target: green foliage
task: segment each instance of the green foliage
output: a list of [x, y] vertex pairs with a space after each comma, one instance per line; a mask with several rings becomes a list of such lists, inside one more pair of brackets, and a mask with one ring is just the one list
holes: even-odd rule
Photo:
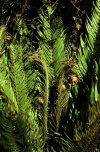
[[[100, 113], [99, 111], [100, 107], [99, 103], [100, 97], [100, 87], [99, 83], [100, 71], [99, 67], [100, 65], [100, 56], [97, 57], [98, 50], [100, 49], [99, 35], [100, 13], [100, 1], [98, 0], [93, 5], [92, 13], [90, 18], [87, 16], [85, 27], [86, 29], [86, 33], [80, 36], [79, 52], [75, 54], [73, 48], [71, 47], [72, 43], [68, 31], [69, 29], [64, 30], [64, 24], [61, 16], [56, 14], [56, 6], [44, 0], [43, 1], [45, 8], [46, 9], [40, 8], [39, 15], [39, 24], [37, 28], [37, 36], [39, 48], [35, 50], [32, 43], [31, 34], [28, 29], [24, 20], [20, 16], [16, 16], [15, 21], [16, 34], [9, 40], [7, 40], [7, 34], [5, 25], [0, 26], [0, 145], [3, 151], [15, 151], [36, 152], [49, 151], [53, 152], [57, 151], [62, 152], [79, 152], [94, 151], [100, 139]], [[70, 136], [70, 132], [73, 132], [73, 137]], [[83, 100], [83, 95], [87, 96]], [[72, 125], [72, 130], [68, 127]], [[83, 105], [78, 107], [78, 104], [82, 104]], [[89, 80], [87, 83], [87, 76]]]
[[[26, 43], [26, 45], [23, 44], [25, 44], [25, 38], [27, 41], [27, 30], [25, 26], [23, 30], [23, 28], [21, 24], [23, 23], [22, 20], [19, 20], [17, 24], [18, 28], [18, 33], [14, 36], [13, 40], [10, 45], [8, 50], [4, 50], [4, 52], [2, 56], [0, 58], [0, 63], [1, 61], [0, 68], [1, 72], [0, 73], [0, 90], [1, 96], [3, 101], [5, 101], [4, 104], [5, 107], [7, 112], [7, 118], [8, 120], [10, 116], [11, 118], [11, 127], [14, 123], [15, 130], [15, 134], [18, 133], [18, 140], [20, 139], [17, 144], [17, 139], [15, 140], [16, 142], [16, 148], [17, 146], [17, 145], [21, 145], [22, 150], [28, 151], [32, 151], [33, 146], [34, 147], [37, 148], [37, 144], [41, 137], [40, 132], [41, 129], [38, 130], [39, 127], [38, 126], [37, 110], [34, 110], [34, 109], [31, 104], [31, 99], [28, 94], [29, 93], [28, 88], [29, 87], [28, 82], [26, 78], [28, 73], [28, 69], [26, 73], [25, 74], [24, 66], [25, 66], [23, 61], [25, 57], [24, 56], [24, 51], [25, 51], [30, 48], [30, 43]], [[19, 33], [21, 36], [21, 37], [19, 41], [17, 39], [17, 34]], [[41, 142], [40, 141], [38, 145], [42, 146], [43, 142]], [[24, 147], [25, 141], [26, 143], [26, 147]], [[26, 64], [29, 64], [29, 62], [26, 62]], [[3, 43], [1, 43], [2, 45], [3, 47]], [[13, 149], [11, 147], [11, 146], [9, 148]], [[32, 70], [31, 73], [33, 73]], [[35, 133], [35, 137], [34, 135]]]

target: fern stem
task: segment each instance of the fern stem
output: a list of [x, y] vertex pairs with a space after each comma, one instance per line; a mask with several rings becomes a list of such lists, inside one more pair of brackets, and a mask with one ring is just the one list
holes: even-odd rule
[[58, 132], [60, 121], [61, 113], [62, 109], [61, 102], [61, 95], [62, 89], [61, 88], [64, 75], [64, 72], [63, 72], [61, 77], [59, 81], [58, 88], [58, 98], [56, 110], [56, 120], [57, 126], [57, 130]]
[[48, 122], [48, 107], [49, 93], [49, 82], [48, 71], [46, 65], [45, 66], [46, 78], [45, 82], [46, 82], [45, 86], [46, 84], [45, 91], [45, 97], [44, 110], [44, 114], [43, 118], [44, 124], [44, 135], [47, 141], [48, 128], [48, 124], [47, 126]]

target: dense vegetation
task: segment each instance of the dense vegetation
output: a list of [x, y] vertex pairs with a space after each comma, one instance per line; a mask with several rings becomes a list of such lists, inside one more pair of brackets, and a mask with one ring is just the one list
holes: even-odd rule
[[1, 0], [0, 24], [0, 146], [1, 152], [81, 152], [95, 152], [100, 150], [100, 67], [100, 9], [100, 0], [93, 1], [75, 0], [77, 1], [72, 0], [52, 1], [43, 0], [34, 2], [26, 0], [25, 1]]

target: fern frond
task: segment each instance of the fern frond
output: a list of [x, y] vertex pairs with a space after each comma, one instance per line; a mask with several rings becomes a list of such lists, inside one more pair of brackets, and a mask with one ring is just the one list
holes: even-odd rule
[[91, 81], [90, 95], [90, 102], [92, 105], [96, 103], [95, 102], [99, 101], [100, 95], [98, 86], [99, 82], [98, 78], [99, 80], [99, 63], [97, 63], [97, 62], [94, 58], [94, 67], [91, 80], [92, 82]]
[[39, 102], [42, 102], [42, 101], [40, 101], [40, 99], [41, 97], [41, 100], [43, 100], [43, 126], [44, 124], [43, 128], [44, 134], [45, 139], [47, 137], [45, 137], [47, 133], [48, 128], [47, 130], [47, 116], [48, 118], [47, 111], [48, 106], [49, 92], [49, 86], [48, 82], [49, 84], [48, 72], [47, 72], [48, 70], [46, 66], [46, 64], [44, 60], [42, 59], [42, 55], [40, 51], [37, 56], [37, 53], [36, 53], [32, 56], [31, 57], [31, 61], [35, 62], [33, 61], [35, 61], [40, 64], [37, 65], [42, 67], [40, 68], [43, 69], [41, 74], [41, 72], [37, 72], [36, 78], [37, 76], [38, 78], [38, 83], [37, 81], [37, 77], [36, 79], [36, 83], [39, 84], [39, 91], [40, 97], [39, 96], [38, 97]]
[[[32, 151], [32, 148], [36, 148], [37, 143], [41, 137], [42, 135], [41, 127], [40, 129], [38, 126], [39, 124], [38, 119], [37, 110], [33, 110], [36, 109], [33, 107], [32, 109], [31, 100], [28, 94], [29, 92], [28, 90], [29, 88], [26, 75], [25, 72], [24, 66], [25, 68], [25, 66], [23, 61], [24, 57], [23, 58], [25, 50], [29, 49], [28, 48], [28, 44], [26, 44], [23, 48], [24, 41], [26, 36], [26, 40], [27, 38], [27, 32], [25, 28], [21, 26], [22, 25], [20, 24], [24, 22], [18, 22], [20, 25], [18, 30], [22, 38], [18, 41], [16, 37], [17, 37], [17, 33], [15, 36], [11, 44], [10, 43], [9, 52], [9, 60], [10, 76], [12, 84], [12, 85], [15, 95], [17, 102], [19, 110], [20, 108], [19, 115], [19, 116], [17, 120], [16, 125], [17, 131], [18, 129], [18, 122], [19, 122], [21, 129], [20, 127], [20, 131], [23, 130], [21, 134], [24, 134], [22, 135], [25, 139], [25, 142], [27, 142], [27, 144], [30, 144], [30, 148]], [[43, 142], [42, 142], [37, 145], [41, 145], [41, 149], [43, 145]]]
[[64, 63], [66, 58], [66, 54], [64, 53], [66, 53], [65, 46], [65, 36], [63, 27], [62, 20], [60, 17], [56, 17], [52, 22], [52, 35], [53, 51], [53, 56], [54, 68], [55, 78], [58, 78], [59, 77], [59, 73], [61, 73], [61, 72], [64, 67]]
[[91, 58], [95, 52], [95, 43], [96, 41], [99, 28], [100, 20], [100, 4], [99, 0], [97, 0], [95, 5], [93, 2], [94, 6], [93, 13], [92, 12], [92, 17], [90, 18], [87, 16], [86, 24], [85, 24], [87, 32], [85, 35], [85, 37], [84, 41], [81, 35], [80, 40], [80, 46], [79, 50], [78, 59], [79, 70], [75, 70], [77, 71], [80, 78], [83, 78], [85, 75], [88, 69], [88, 65], [90, 62]]
[[[91, 18], [87, 17], [85, 26], [86, 28], [86, 32], [84, 36], [84, 39], [82, 35], [80, 37], [80, 41], [79, 54], [77, 55], [77, 59], [75, 59], [73, 60], [77, 63], [77, 67], [79, 68], [74, 68], [75, 72], [78, 76], [81, 82], [77, 86], [75, 85], [73, 89], [73, 92], [74, 96], [71, 96], [76, 100], [77, 104], [76, 105], [76, 109], [78, 106], [79, 112], [79, 114], [77, 110], [77, 116], [83, 119], [82, 121], [83, 121], [82, 124], [78, 125], [77, 128], [79, 127], [82, 132], [82, 128], [86, 127], [88, 125], [83, 123], [86, 122], [88, 122], [88, 118], [87, 117], [89, 114], [91, 110], [90, 106], [96, 103], [99, 98], [99, 91], [98, 87], [99, 81], [98, 82], [99, 74], [98, 76], [99, 70], [98, 71], [99, 63], [99, 56], [97, 57], [97, 55], [99, 52], [99, 37], [100, 26], [99, 28], [100, 22], [100, 1], [97, 0], [95, 4], [93, 3], [92, 13], [91, 14]], [[83, 97], [81, 97], [81, 93], [86, 96], [86, 99], [84, 100], [82, 105], [78, 102], [77, 101], [81, 100]], [[80, 113], [84, 112], [85, 110], [85, 112], [83, 115]], [[87, 112], [86, 110], [84, 107], [88, 108], [87, 109]], [[85, 118], [87, 120], [85, 121], [84, 120]], [[97, 43], [98, 45], [96, 45]], [[96, 56], [97, 58], [96, 60]], [[81, 123], [80, 121], [79, 123]]]
[[100, 140], [100, 118], [99, 120], [100, 116], [100, 103], [99, 101], [95, 103], [89, 110], [88, 123], [87, 128], [86, 126], [84, 133], [82, 130], [78, 131], [78, 132], [75, 138], [76, 138], [77, 143], [79, 144], [83, 152], [90, 152], [88, 151], [94, 152]]
[[[47, 92], [45, 95], [48, 95], [48, 98], [47, 98], [49, 101], [49, 90], [53, 84], [53, 83], [57, 82], [63, 70], [65, 65], [64, 64], [66, 58], [65, 41], [65, 36], [63, 28], [63, 25], [61, 17], [56, 17], [51, 20], [50, 12], [44, 13], [43, 10], [41, 10], [40, 15], [41, 22], [41, 26], [40, 30], [38, 27], [38, 33], [40, 38], [39, 39], [39, 44], [40, 50], [39, 61], [41, 57], [41, 59], [45, 66], [45, 76], [48, 77], [44, 79], [46, 79], [48, 84], [45, 86], [45, 92]], [[62, 93], [62, 91], [60, 91], [60, 96], [61, 96], [62, 95], [62, 98], [60, 101], [60, 97], [59, 98], [60, 102], [61, 102], [62, 99], [65, 102], [62, 102], [63, 105], [62, 106], [65, 107], [64, 103], [68, 103], [64, 100], [66, 97], [66, 93], [64, 92], [63, 96]], [[46, 101], [44, 105], [45, 108], [48, 109], [48, 101]], [[48, 3], [47, 8], [47, 9], [51, 7], [51, 9], [53, 9]], [[58, 113], [60, 112], [60, 114], [62, 110], [59, 110], [59, 112], [57, 107], [57, 113]], [[61, 106], [60, 104], [57, 103], [57, 105]], [[47, 89], [46, 88], [46, 87], [48, 85]], [[59, 21], [59, 25], [58, 23]], [[68, 94], [67, 95], [68, 97]], [[48, 91], [47, 90], [48, 89]]]
[[[7, 102], [6, 105], [8, 108], [7, 108], [8, 110], [12, 115], [16, 113], [17, 114], [19, 110], [18, 107], [16, 99], [14, 93], [11, 83], [10, 78], [9, 74], [10, 76], [10, 74], [8, 66], [8, 61], [6, 53], [7, 53], [6, 50], [3, 50], [3, 53], [0, 57], [0, 91], [3, 97], [7, 99], [6, 102]], [[1, 33], [0, 38], [1, 51], [2, 51], [2, 47], [4, 47], [6, 33], [5, 29], [6, 31], [5, 27], [1, 27], [0, 30], [0, 35]], [[10, 106], [11, 105], [13, 106]]]
[[63, 74], [62, 72], [59, 79], [58, 88], [58, 97], [56, 105], [56, 113], [55, 114], [56, 116], [57, 130], [59, 129], [60, 121], [62, 113], [62, 112], [66, 113], [68, 105], [68, 101], [70, 93], [70, 86], [69, 88], [68, 83], [66, 86], [65, 79], [65, 71], [63, 71]]
[[[0, 147], [3, 147], [3, 150], [1, 151], [10, 151], [8, 152], [13, 151], [17, 150], [16, 151], [16, 152], [20, 152], [20, 147], [17, 143], [15, 139], [14, 130], [13, 126], [11, 122], [8, 118], [12, 117], [11, 116], [11, 112], [10, 115], [7, 114], [8, 112], [5, 105], [4, 104], [3, 98], [4, 97], [0, 96]], [[9, 108], [11, 106], [10, 104]]]

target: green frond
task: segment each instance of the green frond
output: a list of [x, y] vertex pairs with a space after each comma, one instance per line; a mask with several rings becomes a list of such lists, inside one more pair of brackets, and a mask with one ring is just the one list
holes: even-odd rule
[[[10, 78], [10, 74], [8, 66], [8, 62], [7, 55], [6, 56], [7, 51], [5, 50], [3, 50], [3, 54], [0, 56], [0, 91], [3, 97], [6, 98], [6, 105], [8, 110], [11, 114], [18, 113], [19, 110], [18, 107], [16, 99], [14, 93], [11, 83]], [[3, 38], [4, 41], [4, 37], [1, 37], [1, 41], [0, 42], [1, 42]], [[1, 43], [0, 44], [4, 45], [5, 44]], [[10, 108], [10, 104], [12, 105]], [[3, 35], [5, 35], [4, 32]]]
[[30, 60], [29, 57], [32, 53], [33, 56], [34, 50], [34, 49], [32, 45], [32, 42], [30, 40], [31, 34], [28, 30], [24, 20], [22, 19], [21, 19], [16, 22], [18, 22], [17, 24], [18, 28], [18, 32], [20, 35], [20, 44], [22, 55], [23, 68], [25, 72], [26, 81], [27, 85], [28, 93], [32, 99], [32, 93], [34, 89], [34, 82], [35, 84], [34, 79], [35, 81], [34, 77], [35, 78], [34, 70], [33, 68]]
[[[47, 112], [49, 99], [49, 89], [53, 84], [54, 82], [59, 81], [56, 79], [59, 79], [61, 73], [64, 67], [64, 62], [66, 57], [65, 52], [65, 36], [63, 28], [62, 28], [63, 26], [61, 17], [57, 17], [53, 18], [53, 20], [51, 23], [51, 14], [48, 14], [51, 12], [44, 13], [43, 10], [41, 10], [40, 15], [41, 22], [41, 26], [42, 27], [38, 28], [39, 40], [39, 45], [38, 62], [43, 65], [43, 69], [45, 69], [45, 90], [45, 98], [47, 99], [45, 103], [44, 104], [44, 115], [46, 111], [47, 114]], [[65, 107], [64, 103], [66, 103], [65, 99], [66, 97], [65, 92], [62, 96], [64, 102], [63, 103], [63, 107]], [[61, 102], [62, 99], [59, 98], [60, 102]], [[58, 107], [57, 109], [57, 114], [58, 112]], [[53, 9], [52, 6], [51, 9]], [[50, 10], [50, 5], [49, 8]], [[35, 59], [36, 61], [36, 56]], [[60, 103], [59, 105], [61, 106]], [[46, 115], [47, 118], [47, 115], [46, 113]], [[58, 23], [59, 21], [59, 25]], [[61, 91], [60, 93], [62, 93]], [[60, 111], [62, 111], [61, 109]], [[48, 7], [47, 8], [48, 10]]]
[[98, 30], [99, 32], [100, 16], [100, 1], [98, 0], [96, 2], [96, 4], [94, 4], [94, 8], [93, 11], [92, 16], [90, 19], [87, 15], [86, 25], [85, 23], [87, 34], [86, 32], [85, 37], [84, 41], [81, 35], [80, 40], [80, 45], [79, 52], [77, 60], [78, 60], [79, 70], [76, 70], [80, 78], [83, 78], [85, 75], [88, 69], [88, 65], [90, 62], [91, 58], [95, 52], [95, 43], [97, 38]]
[[[66, 57], [65, 52], [65, 36], [63, 28], [63, 25], [61, 17], [55, 17], [52, 22], [52, 24], [50, 20], [52, 20], [51, 19], [49, 15], [50, 14], [46, 14], [42, 12], [40, 15], [41, 23], [41, 28], [37, 30], [40, 37], [39, 40], [41, 52], [43, 59], [44, 60], [45, 60], [48, 70], [48, 73], [50, 78], [50, 82], [52, 82], [52, 80], [54, 77], [57, 78], [62, 70], [64, 66], [63, 67], [63, 62], [64, 62]], [[59, 25], [58, 23], [59, 21]], [[40, 29], [42, 28], [42, 30]]]
[[68, 103], [70, 92], [70, 88], [67, 84], [66, 86], [65, 79], [65, 70], [61, 75], [59, 79], [58, 88], [58, 97], [56, 105], [56, 114], [55, 112], [57, 127], [57, 131], [59, 129], [60, 121], [62, 113], [62, 112], [65, 113], [67, 112]]
[[8, 117], [7, 112], [7, 111], [6, 107], [3, 102], [4, 102], [2, 96], [0, 96], [0, 144], [1, 148], [3, 145], [3, 150], [1, 151], [9, 151], [7, 152], [13, 151], [20, 152], [20, 147], [17, 143], [15, 139], [16, 138], [14, 133], [14, 129], [12, 124], [10, 120], [8, 118], [12, 116], [10, 114]]
[[[86, 98], [83, 101], [81, 108], [79, 108], [79, 114], [77, 110], [77, 112], [76, 117], [81, 118], [83, 119], [82, 122], [77, 122], [77, 129], [81, 130], [80, 132], [82, 132], [82, 130], [83, 126], [87, 127], [87, 124], [84, 125], [84, 119], [86, 118], [86, 114], [88, 116], [91, 110], [91, 106], [93, 106], [93, 104], [99, 100], [100, 95], [98, 86], [99, 84], [99, 67], [99, 47], [100, 45], [99, 40], [100, 34], [99, 36], [100, 26], [99, 28], [100, 22], [100, 1], [97, 0], [95, 4], [93, 3], [92, 13], [90, 19], [88, 16], [86, 19], [86, 25], [85, 23], [86, 32], [83, 39], [83, 37], [81, 33], [80, 39], [80, 43], [79, 52], [77, 56], [74, 60], [77, 64], [78, 69], [77, 67], [76, 70], [74, 67], [75, 72], [78, 76], [80, 81], [79, 84], [74, 86], [74, 88], [72, 88], [72, 93], [74, 94], [71, 99], [79, 102], [76, 104], [76, 108], [80, 103], [79, 103], [82, 98], [80, 94], [82, 93], [83, 97], [85, 94]], [[88, 118], [86, 119], [87, 123], [88, 123]], [[81, 113], [85, 111], [85, 113], [81, 114]], [[85, 106], [86, 108], [86, 109], [84, 108]], [[83, 89], [82, 87], [83, 85]], [[87, 108], [87, 112], [86, 110]]]
[[50, 79], [51, 82], [52, 80], [53, 74], [53, 70], [51, 66], [50, 66], [52, 62], [53, 58], [52, 60], [52, 50], [50, 44], [51, 38], [52, 34], [51, 36], [50, 21], [48, 20], [50, 20], [48, 16], [46, 15], [48, 14], [41, 14], [40, 17], [42, 21], [42, 24], [41, 24], [43, 28], [42, 31], [43, 29], [42, 37], [40, 33], [41, 32], [39, 29], [38, 33], [40, 37], [39, 43], [41, 44], [39, 44], [42, 57], [43, 61], [45, 61], [46, 67], [47, 65], [48, 72]]
[[100, 95], [98, 86], [99, 82], [98, 78], [99, 80], [99, 63], [97, 63], [97, 62], [94, 58], [94, 67], [91, 80], [92, 82], [91, 83], [90, 96], [90, 103], [93, 104], [98, 101], [99, 101]]
[[[15, 96], [17, 103], [19, 109], [20, 109], [18, 117], [16, 123], [16, 127], [18, 131], [19, 129], [19, 135], [21, 132], [21, 136], [22, 141], [24, 136], [25, 139], [25, 142], [28, 144], [30, 144], [30, 150], [32, 150], [32, 148], [36, 148], [38, 146], [36, 146], [38, 142], [42, 137], [42, 133], [41, 126], [39, 129], [38, 125], [39, 125], [37, 110], [33, 110], [35, 109], [31, 104], [31, 98], [29, 97], [29, 93], [28, 89], [30, 89], [29, 86], [27, 79], [27, 76], [25, 72], [25, 66], [23, 61], [25, 58], [23, 57], [26, 50], [30, 48], [29, 47], [27, 43], [25, 43], [27, 44], [23, 47], [26, 34], [26, 29], [24, 34], [23, 29], [25, 28], [23, 27], [19, 27], [22, 28], [17, 30], [21, 30], [21, 33], [20, 33], [23, 38], [23, 39], [20, 38], [19, 42], [16, 37], [17, 37], [17, 33], [13, 40], [11, 44], [10, 43], [9, 52], [9, 61], [10, 77]], [[42, 149], [43, 143], [43, 142], [40, 142], [39, 144]], [[18, 125], [19, 123], [21, 128], [18, 127]], [[34, 73], [32, 72], [31, 72], [32, 74]], [[27, 36], [26, 39], [27, 41]]]
[[52, 28], [51, 26], [52, 30], [52, 35], [53, 51], [53, 56], [54, 68], [55, 78], [58, 77], [59, 77], [59, 72], [60, 74], [64, 66], [64, 62], [66, 58], [65, 51], [65, 36], [63, 26], [62, 19], [60, 17], [56, 17], [52, 22]]
[[44, 95], [44, 103], [43, 116], [44, 128], [45, 136], [47, 136], [48, 128], [47, 130], [48, 114], [48, 110], [49, 94], [49, 89], [52, 83], [54, 73], [53, 72], [53, 68], [51, 67], [53, 60], [52, 55], [52, 51], [51, 42], [52, 36], [50, 24], [50, 16], [47, 14], [43, 12], [43, 11], [42, 9], [40, 13], [39, 17], [40, 15], [41, 24], [42, 32], [39, 28], [38, 31], [38, 33], [40, 38], [39, 39], [39, 47], [41, 48], [39, 48], [41, 56], [40, 57], [42, 61], [43, 65], [43, 69], [46, 69], [44, 70], [45, 72], [45, 86], [44, 90], [45, 90], [43, 97]]

